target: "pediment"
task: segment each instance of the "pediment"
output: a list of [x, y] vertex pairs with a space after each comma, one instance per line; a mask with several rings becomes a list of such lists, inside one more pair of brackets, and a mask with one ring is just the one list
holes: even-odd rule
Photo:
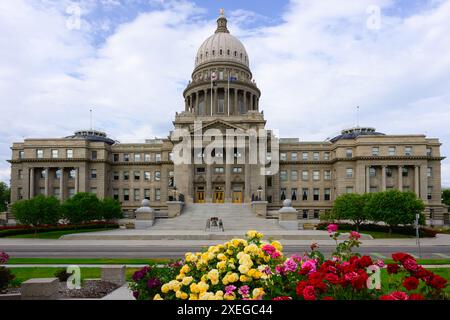
[[[242, 127], [231, 123], [221, 119], [217, 119], [213, 121], [202, 126], [201, 131], [203, 133], [208, 130], [211, 129], [217, 129], [224, 133], [228, 129], [243, 131], [246, 129]], [[196, 132], [193, 130], [191, 130], [191, 134], [192, 133]]]

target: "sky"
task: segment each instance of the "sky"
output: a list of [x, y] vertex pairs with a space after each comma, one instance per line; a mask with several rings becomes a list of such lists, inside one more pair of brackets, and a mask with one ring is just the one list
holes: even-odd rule
[[[78, 0], [16, 0], [0, 2], [0, 144], [0, 181], [9, 182], [10, 172], [11, 144], [27, 138], [63, 137], [90, 126], [89, 109], [94, 109], [94, 127], [122, 142], [141, 142], [145, 139], [168, 136], [176, 112], [184, 110], [182, 92], [190, 79], [197, 50], [205, 39], [214, 32], [220, 8], [224, 8], [231, 33], [241, 39], [247, 49], [254, 78], [262, 92], [260, 104], [271, 129], [277, 129], [282, 137], [298, 137], [304, 141], [322, 141], [339, 133], [342, 129], [357, 125], [375, 127], [378, 131], [390, 134], [421, 134], [440, 139], [442, 156], [450, 156], [450, 0], [290, 0], [274, 1], [252, 0]], [[442, 184], [450, 188], [450, 159], [442, 161]], [[359, 120], [355, 109], [360, 105]]]

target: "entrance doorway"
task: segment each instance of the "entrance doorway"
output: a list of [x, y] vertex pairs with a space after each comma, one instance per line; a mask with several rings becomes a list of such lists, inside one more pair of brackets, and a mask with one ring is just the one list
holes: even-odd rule
[[232, 202], [232, 203], [237, 204], [242, 204], [243, 202], [243, 192], [241, 191], [233, 191]]
[[205, 203], [205, 194], [204, 187], [199, 187], [197, 188], [196, 197], [196, 202], [199, 203]]
[[224, 203], [224, 191], [222, 187], [219, 187], [215, 188], [215, 189], [213, 201], [215, 203]]

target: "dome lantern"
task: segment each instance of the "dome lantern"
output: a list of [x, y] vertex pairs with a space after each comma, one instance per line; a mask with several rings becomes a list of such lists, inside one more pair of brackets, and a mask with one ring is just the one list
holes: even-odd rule
[[221, 9], [220, 14], [222, 15], [218, 18], [217, 23], [218, 26], [217, 29], [215, 32], [216, 33], [230, 33], [228, 29], [227, 28], [227, 22], [228, 22], [224, 14], [224, 9]]

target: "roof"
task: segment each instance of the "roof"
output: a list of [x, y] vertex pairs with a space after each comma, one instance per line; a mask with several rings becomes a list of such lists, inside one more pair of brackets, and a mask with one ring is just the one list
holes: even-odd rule
[[87, 140], [93, 142], [103, 142], [112, 145], [116, 143], [116, 141], [107, 137], [107, 134], [103, 132], [94, 130], [81, 130], [75, 132], [74, 135], [66, 137], [68, 139], [74, 139]]
[[360, 136], [381, 136], [386, 134], [378, 132], [377, 132], [375, 128], [365, 127], [353, 127], [355, 128], [346, 129], [341, 132], [341, 134], [329, 140], [334, 143], [334, 142], [345, 139], [354, 139]]

